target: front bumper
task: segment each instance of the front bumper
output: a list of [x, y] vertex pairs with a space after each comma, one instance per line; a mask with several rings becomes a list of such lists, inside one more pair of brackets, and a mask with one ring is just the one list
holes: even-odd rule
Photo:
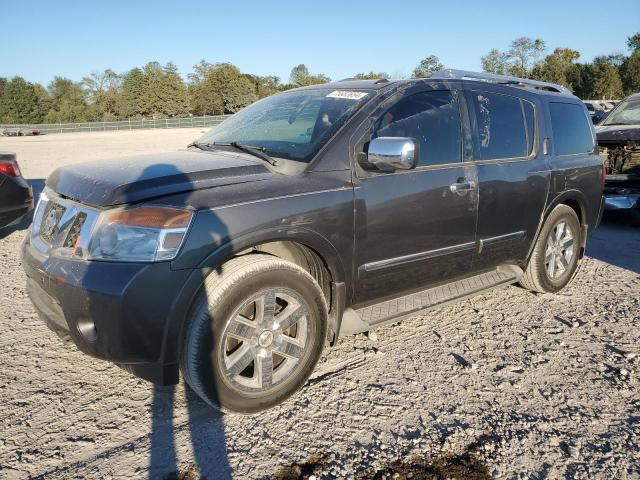
[[174, 384], [179, 380], [175, 354], [177, 341], [175, 331], [169, 331], [168, 326], [178, 318], [183, 319], [190, 302], [182, 297], [193, 270], [172, 270], [168, 262], [144, 264], [101, 262], [58, 258], [44, 255], [32, 245], [28, 235], [22, 250], [23, 266], [28, 278], [27, 289], [34, 306], [47, 325], [62, 337], [73, 342], [81, 351], [94, 357], [113, 362], [141, 377], [159, 384]]

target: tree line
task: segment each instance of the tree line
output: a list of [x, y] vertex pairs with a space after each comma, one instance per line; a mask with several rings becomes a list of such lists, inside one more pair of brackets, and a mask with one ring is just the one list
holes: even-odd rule
[[[187, 76], [186, 82], [174, 64], [153, 62], [121, 74], [109, 69], [86, 76], [79, 83], [56, 75], [47, 86], [28, 81], [18, 76], [8, 79], [0, 76], [0, 123], [52, 123], [102, 121], [147, 118], [162, 118], [190, 115], [210, 115], [234, 113], [260, 98], [292, 88], [330, 82], [330, 78], [324, 74], [312, 73], [303, 63], [292, 68], [288, 83], [283, 83], [278, 76], [259, 76], [241, 72], [239, 68], [230, 63], [210, 63], [202, 59]], [[627, 40], [629, 55], [617, 53], [594, 58], [592, 62], [580, 63], [580, 52], [567, 48], [556, 48], [545, 56], [547, 49], [544, 40], [525, 37], [515, 39], [506, 50], [493, 49], [480, 59], [484, 71], [530, 78], [562, 84], [584, 99], [612, 99], [640, 91], [640, 32]], [[416, 78], [427, 77], [444, 67], [436, 55], [430, 55], [421, 60], [410, 76]], [[387, 73], [371, 71], [355, 74], [353, 78], [366, 79], [390, 78]]]

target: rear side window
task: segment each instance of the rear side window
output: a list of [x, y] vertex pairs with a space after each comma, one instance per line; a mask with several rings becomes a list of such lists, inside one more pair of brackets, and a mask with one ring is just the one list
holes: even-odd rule
[[430, 91], [416, 94], [402, 99], [392, 106], [378, 121], [376, 125], [376, 137], [411, 137], [420, 142], [419, 166], [455, 163], [461, 161], [461, 129], [459, 108], [456, 93], [449, 91]]
[[483, 92], [473, 91], [472, 96], [472, 101], [478, 133], [480, 160], [486, 160], [528, 157], [533, 151], [535, 143], [535, 110], [533, 104], [515, 97], [489, 92]]
[[582, 107], [576, 104], [567, 103], [551, 102], [550, 107], [551, 120], [554, 142], [554, 151], [556, 155], [567, 155], [593, 152], [594, 147], [594, 142], [588, 117]]

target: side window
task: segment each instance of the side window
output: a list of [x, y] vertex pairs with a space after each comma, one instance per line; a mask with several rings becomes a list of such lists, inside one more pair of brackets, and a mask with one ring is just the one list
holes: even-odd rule
[[554, 143], [554, 153], [557, 155], [566, 155], [592, 152], [594, 148], [594, 142], [588, 118], [584, 110], [580, 105], [568, 103], [550, 102], [550, 112]]
[[472, 101], [479, 139], [480, 160], [487, 160], [528, 157], [532, 152], [535, 142], [535, 113], [533, 104], [515, 97], [489, 92], [472, 91]]
[[412, 137], [420, 143], [420, 155], [418, 166], [422, 166], [455, 163], [461, 161], [461, 128], [459, 107], [456, 93], [449, 91], [430, 91], [416, 94], [398, 101], [377, 121], [375, 132], [375, 137]]

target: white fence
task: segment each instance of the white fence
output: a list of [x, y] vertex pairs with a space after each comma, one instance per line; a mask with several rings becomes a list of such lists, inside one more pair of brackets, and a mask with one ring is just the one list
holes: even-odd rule
[[219, 124], [230, 115], [206, 115], [204, 116], [196, 116], [154, 119], [143, 119], [106, 122], [69, 123], [49, 124], [0, 124], [0, 134], [6, 130], [10, 133], [16, 134], [20, 130], [25, 130], [36, 129], [45, 134], [49, 134], [71, 132], [85, 132], [144, 129], [188, 128], [207, 127], [211, 127]]

